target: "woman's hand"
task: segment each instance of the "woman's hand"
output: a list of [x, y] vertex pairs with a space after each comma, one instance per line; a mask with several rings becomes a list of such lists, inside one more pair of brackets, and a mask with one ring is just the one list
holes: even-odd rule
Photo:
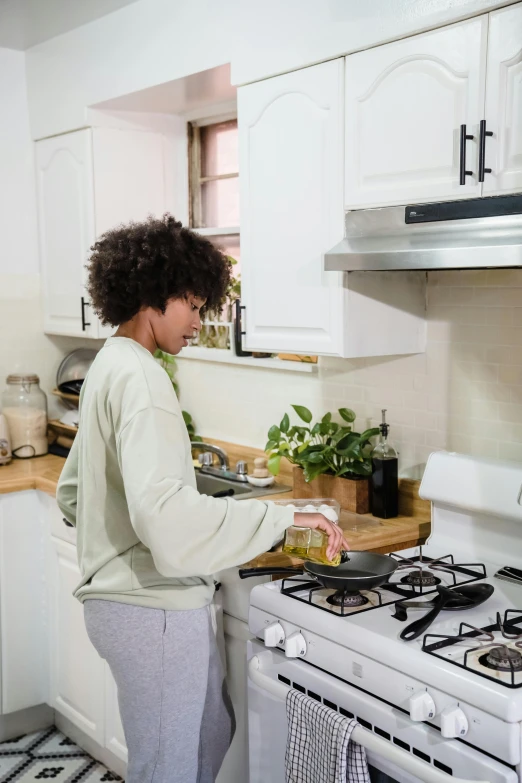
[[350, 546], [344, 537], [341, 528], [337, 525], [332, 523], [323, 515], [319, 513], [302, 513], [296, 512], [294, 515], [294, 524], [295, 526], [322, 530], [328, 537], [329, 541], [326, 554], [329, 560], [333, 560], [336, 555], [342, 550], [349, 550]]

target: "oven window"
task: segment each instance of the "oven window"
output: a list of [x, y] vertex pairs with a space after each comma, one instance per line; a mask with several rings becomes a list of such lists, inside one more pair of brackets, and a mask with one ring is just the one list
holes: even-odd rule
[[370, 765], [369, 764], [370, 779], [372, 783], [399, 783], [395, 779], [383, 772]]

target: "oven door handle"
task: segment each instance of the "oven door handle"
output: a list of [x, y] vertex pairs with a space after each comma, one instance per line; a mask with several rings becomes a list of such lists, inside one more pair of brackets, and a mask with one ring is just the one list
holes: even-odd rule
[[[461, 779], [447, 774], [376, 735], [371, 731], [357, 724], [350, 737], [366, 749], [384, 758], [425, 783], [489, 783], [486, 781], [474, 781]], [[256, 685], [279, 699], [285, 700], [290, 688], [279, 681], [275, 681], [262, 672], [262, 659], [265, 653], [254, 655], [248, 663], [248, 674], [251, 681]]]

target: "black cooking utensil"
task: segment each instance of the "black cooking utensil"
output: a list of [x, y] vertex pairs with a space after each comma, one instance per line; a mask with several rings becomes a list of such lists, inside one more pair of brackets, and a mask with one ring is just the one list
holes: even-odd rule
[[[440, 585], [436, 587], [439, 597], [433, 601], [424, 603], [426, 607], [431, 607], [431, 611], [419, 619], [408, 625], [400, 634], [401, 639], [408, 641], [418, 638], [431, 624], [442, 610], [461, 610], [474, 608], [488, 599], [494, 593], [494, 586], [487, 584], [480, 584], [476, 585], [465, 585], [458, 588], [450, 589]], [[398, 602], [407, 606], [418, 606], [417, 602]], [[402, 619], [397, 613], [397, 604], [395, 617]]]
[[[488, 584], [479, 584], [465, 585], [451, 589], [455, 597], [445, 606], [445, 610], [458, 610], [475, 607], [487, 600], [494, 591], [494, 587]], [[416, 608], [421, 609], [430, 609], [434, 607], [438, 601], [438, 597], [430, 601], [423, 601], [406, 599], [398, 602], [394, 605], [395, 612], [392, 616], [401, 621], [406, 621], [408, 617], [407, 610]]]

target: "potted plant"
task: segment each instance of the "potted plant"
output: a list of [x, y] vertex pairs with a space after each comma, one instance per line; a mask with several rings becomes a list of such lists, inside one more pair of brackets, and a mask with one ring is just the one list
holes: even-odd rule
[[[153, 356], [155, 357], [166, 372], [173, 386], [176, 395], [179, 396], [179, 386], [175, 378], [176, 364], [174, 356], [159, 349], [157, 349]], [[183, 418], [191, 441], [202, 441], [202, 438], [198, 435], [196, 433], [195, 425], [191, 415], [186, 411], [182, 410]]]
[[372, 448], [370, 439], [379, 433], [379, 428], [370, 428], [359, 434], [351, 427], [357, 417], [353, 410], [344, 407], [338, 410], [342, 423], [332, 421], [332, 413], [326, 413], [320, 421], [312, 424], [312, 414], [305, 406], [291, 405], [305, 425], [291, 425], [289, 416], [285, 413], [279, 426], [275, 425], [270, 428], [265, 450], [269, 455], [268, 468], [276, 476], [279, 472], [281, 459], [284, 457], [295, 466], [293, 472], [295, 497], [334, 497], [344, 509], [358, 513], [369, 513], [369, 479], [372, 470], [370, 453]]

